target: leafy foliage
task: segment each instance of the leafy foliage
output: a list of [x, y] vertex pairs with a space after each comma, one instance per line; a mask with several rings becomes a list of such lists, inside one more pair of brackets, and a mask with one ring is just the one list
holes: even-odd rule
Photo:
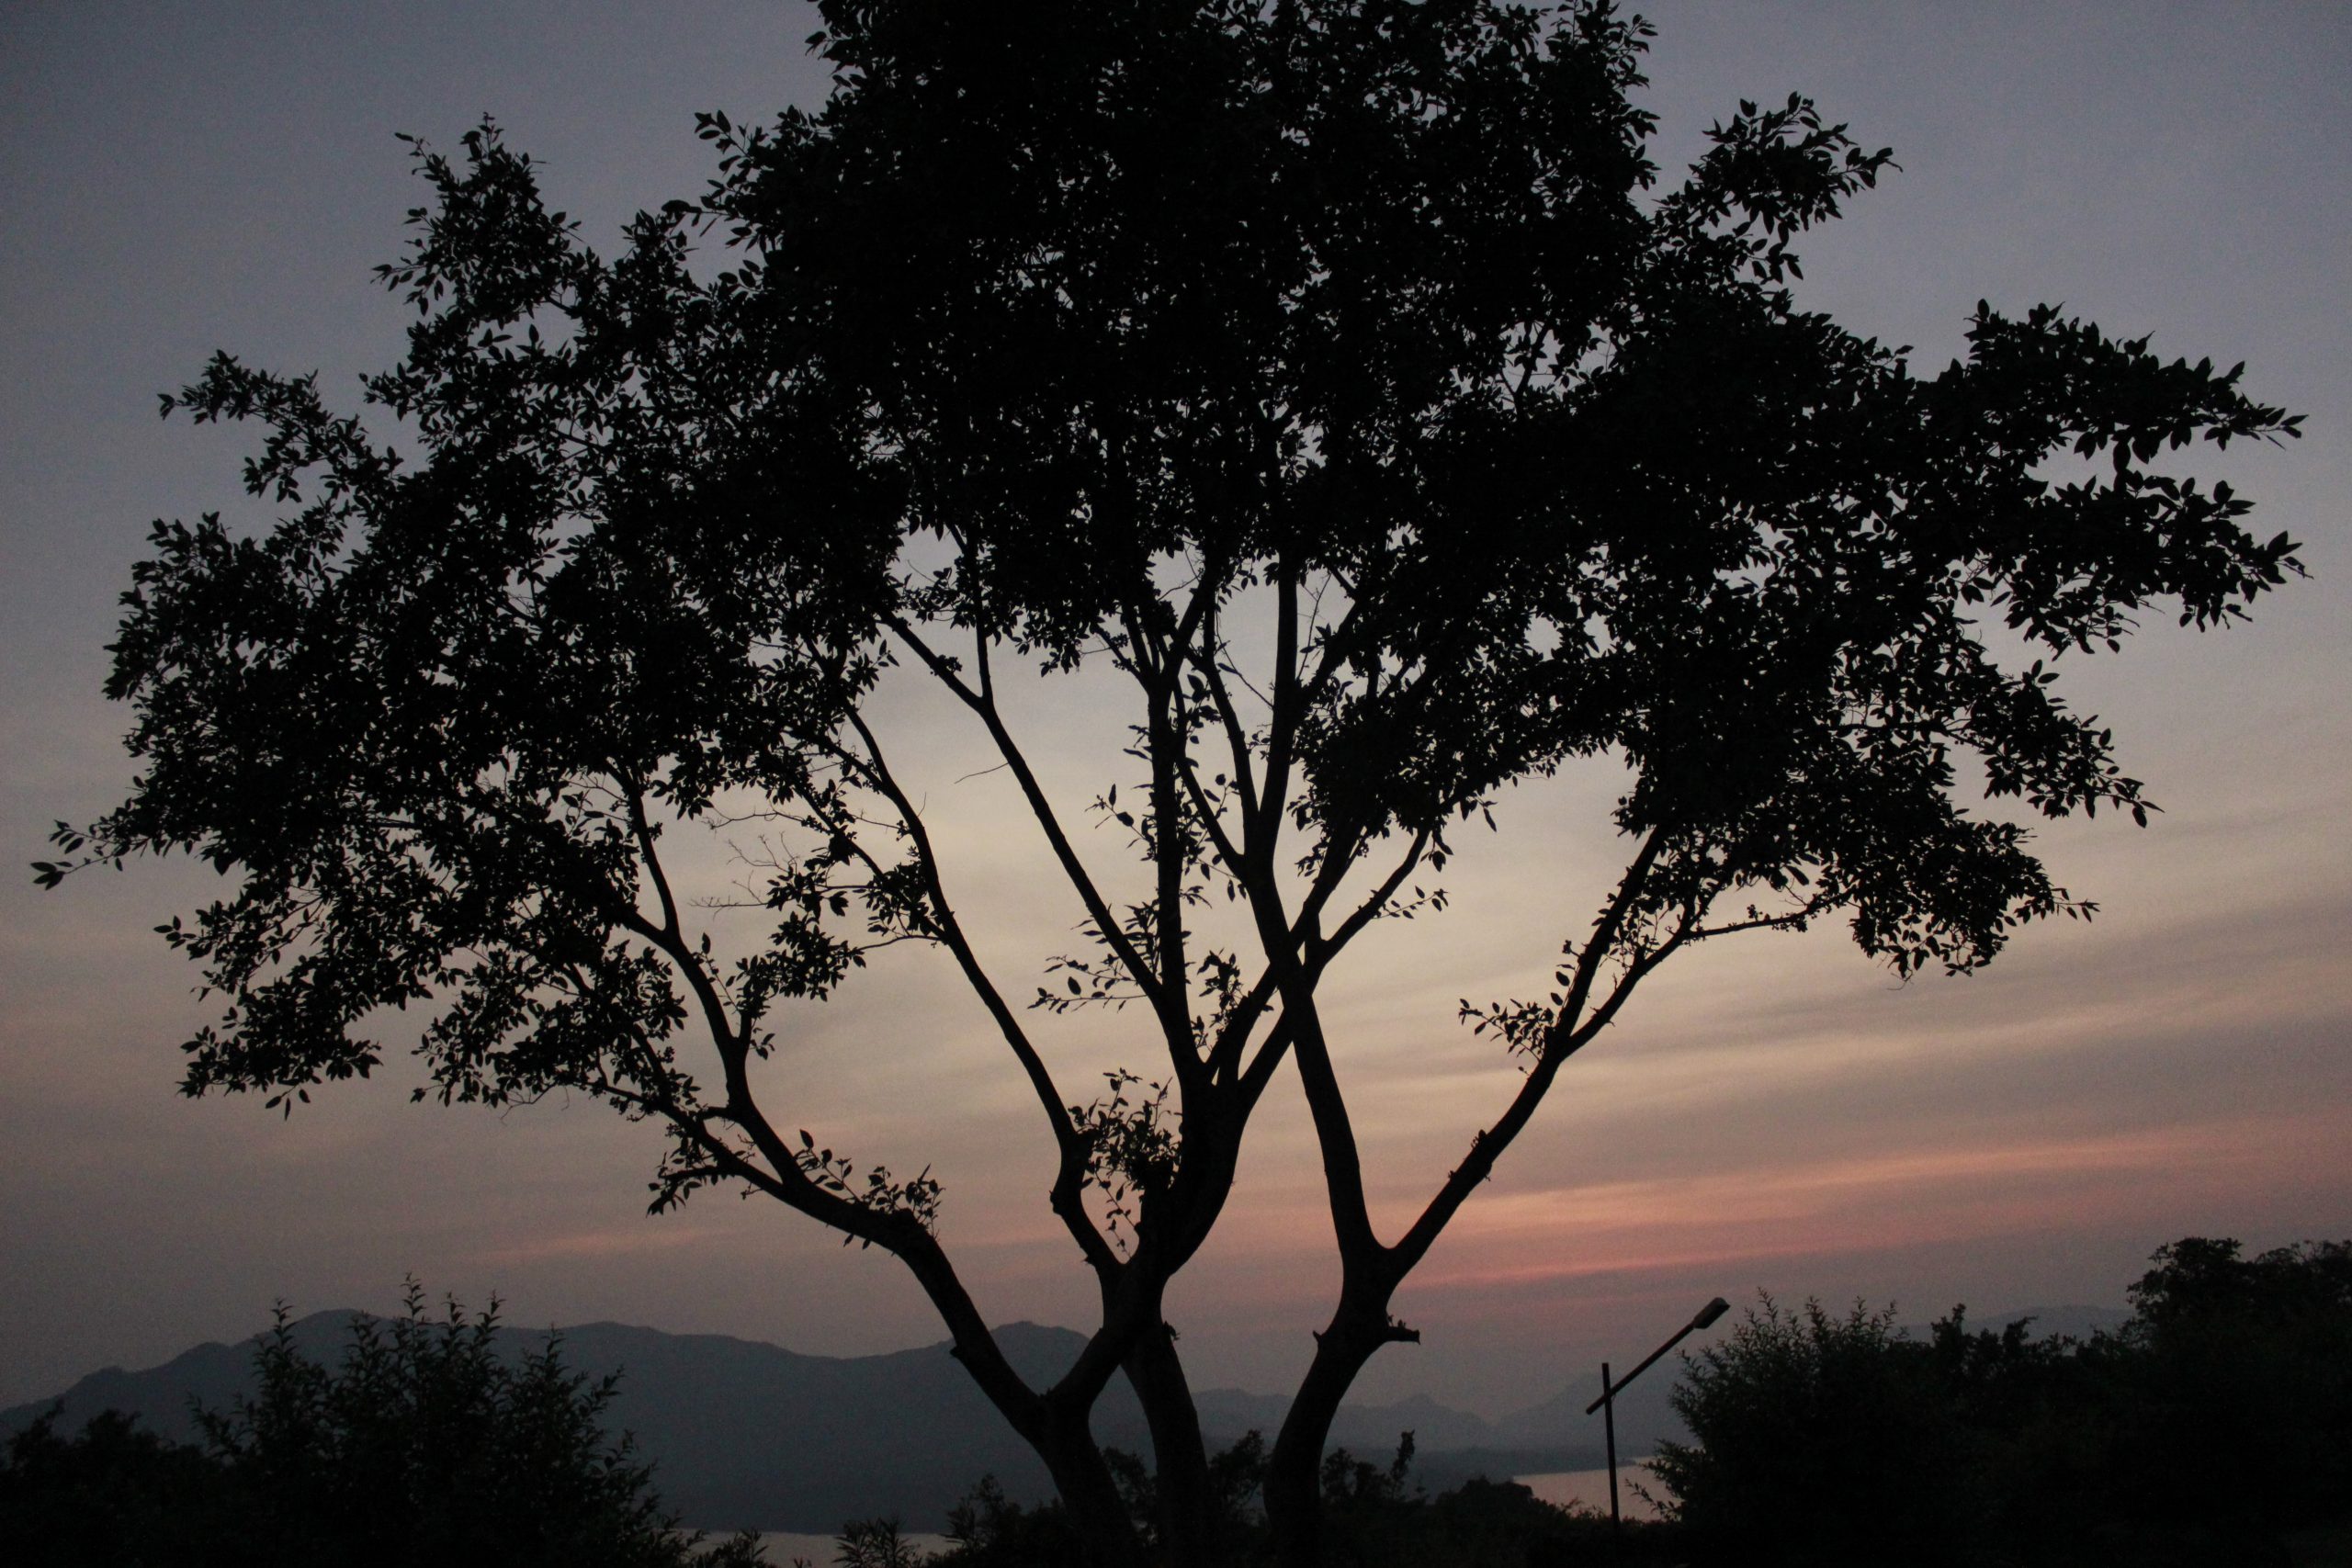
[[1960, 1309], [1919, 1342], [1894, 1334], [1891, 1312], [1789, 1312], [1766, 1298], [1724, 1340], [1689, 1358], [1673, 1402], [1694, 1441], [1664, 1445], [1654, 1466], [1696, 1561], [1724, 1563], [1880, 1560], [1917, 1562], [2068, 1564], [2105, 1558], [2156, 1563], [2286, 1562], [2280, 1531], [2345, 1519], [2352, 1398], [2346, 1336], [2352, 1335], [2351, 1244], [2309, 1243], [2244, 1259], [2236, 1242], [2189, 1237], [2162, 1248], [2132, 1293], [2136, 1314], [2118, 1335], [2034, 1341], [2021, 1321], [1998, 1333], [1969, 1330]]
[[[1408, 1432], [1392, 1460], [1384, 1466], [1338, 1448], [1326, 1455], [1318, 1480], [1328, 1523], [1323, 1553], [1333, 1568], [1487, 1568], [1512, 1562], [1544, 1568], [1608, 1563], [1646, 1564], [1675, 1562], [1676, 1530], [1652, 1521], [1636, 1521], [1621, 1532], [1591, 1510], [1561, 1509], [1516, 1482], [1474, 1479], [1433, 1497], [1410, 1480], [1413, 1444]], [[993, 1479], [984, 1478], [950, 1519], [951, 1547], [937, 1562], [942, 1568], [1073, 1568], [1083, 1561], [1081, 1544], [1057, 1504], [1025, 1509], [1008, 1501]], [[1211, 1560], [1224, 1565], [1272, 1562], [1271, 1539], [1259, 1495], [1266, 1474], [1268, 1448], [1254, 1430], [1211, 1459], [1217, 1514]], [[1160, 1511], [1150, 1473], [1134, 1455], [1114, 1454], [1127, 1506], [1147, 1538]]]
[[1008, 1498], [993, 1476], [984, 1476], [949, 1515], [947, 1533], [953, 1544], [939, 1562], [959, 1568], [1080, 1568], [1084, 1561], [1084, 1543], [1062, 1506], [1053, 1501], [1030, 1509]]
[[32, 1544], [37, 1563], [239, 1562], [295, 1568], [333, 1562], [365, 1568], [430, 1562], [526, 1568], [741, 1568], [765, 1561], [748, 1536], [707, 1549], [664, 1510], [627, 1437], [609, 1438], [604, 1419], [618, 1377], [592, 1382], [564, 1368], [558, 1340], [511, 1363], [495, 1349], [496, 1305], [468, 1317], [453, 1301], [440, 1322], [428, 1318], [422, 1292], [412, 1282], [403, 1316], [384, 1324], [358, 1317], [339, 1368], [311, 1361], [295, 1345], [288, 1312], [255, 1347], [256, 1393], [226, 1410], [198, 1412], [203, 1447], [167, 1444], [108, 1412], [68, 1443], [45, 1420], [13, 1438], [0, 1482], [0, 1518], [11, 1541]]
[[903, 1539], [895, 1517], [849, 1521], [837, 1539], [836, 1568], [914, 1568], [932, 1560], [930, 1554]]
[[2250, 1515], [2292, 1524], [2328, 1515], [2328, 1500], [2352, 1497], [2352, 1241], [2310, 1242], [2246, 1258], [2235, 1240], [2187, 1237], [2157, 1251], [2151, 1269], [2131, 1289], [2135, 1313], [2120, 1351], [2138, 1371], [2132, 1418], [2117, 1430], [2117, 1452], [2126, 1494], [2150, 1518], [2177, 1516], [2188, 1499], [2220, 1498]]
[[116, 1411], [102, 1412], [71, 1439], [57, 1433], [53, 1409], [9, 1438], [0, 1466], [0, 1539], [11, 1543], [12, 1560], [33, 1568], [102, 1568], [169, 1562], [191, 1568], [223, 1568], [254, 1561], [243, 1532], [249, 1512], [227, 1485], [220, 1465], [198, 1450], [165, 1441]]
[[1895, 1337], [1892, 1308], [1832, 1315], [1814, 1300], [1793, 1312], [1767, 1297], [1746, 1314], [1726, 1338], [1690, 1356], [1672, 1404], [1692, 1434], [1692, 1445], [1663, 1444], [1654, 1469], [1675, 1497], [1678, 1515], [1697, 1540], [1724, 1552], [1751, 1551], [1757, 1561], [1947, 1561], [1963, 1551], [1969, 1517], [1961, 1430], [1936, 1395], [1928, 1362]]

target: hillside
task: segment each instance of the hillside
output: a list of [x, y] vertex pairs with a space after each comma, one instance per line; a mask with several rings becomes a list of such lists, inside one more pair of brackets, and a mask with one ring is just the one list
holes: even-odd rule
[[[623, 1373], [612, 1416], [658, 1464], [657, 1485], [687, 1521], [702, 1528], [831, 1531], [849, 1518], [895, 1513], [910, 1528], [932, 1529], [980, 1475], [994, 1473], [1011, 1497], [1034, 1502], [1050, 1494], [1044, 1469], [985, 1401], [942, 1344], [854, 1359], [807, 1355], [757, 1341], [595, 1322], [559, 1330], [567, 1364], [591, 1376]], [[61, 1395], [0, 1412], [0, 1429], [17, 1430], [56, 1404], [68, 1431], [108, 1407], [137, 1415], [150, 1429], [182, 1441], [196, 1438], [191, 1405], [225, 1406], [249, 1387], [251, 1346], [206, 1343], [143, 1371], [110, 1367], [81, 1379]], [[1386, 1406], [1344, 1406], [1332, 1440], [1366, 1455], [1387, 1456], [1403, 1429], [1416, 1430], [1421, 1477], [1434, 1488], [1476, 1472], [1577, 1467], [1591, 1458], [1585, 1443], [1528, 1444], [1468, 1414], [1418, 1397]], [[1047, 1382], [1074, 1359], [1083, 1341], [1074, 1331], [1018, 1322], [996, 1331], [1011, 1360], [1032, 1383]], [[1204, 1429], [1220, 1445], [1256, 1427], [1271, 1434], [1286, 1403], [1283, 1397], [1217, 1389], [1200, 1396]], [[1148, 1452], [1143, 1417], [1124, 1381], [1115, 1379], [1097, 1410], [1096, 1429], [1108, 1445]], [[339, 1359], [355, 1313], [315, 1313], [293, 1325], [297, 1344], [312, 1359]], [[548, 1331], [501, 1329], [509, 1354], [545, 1344]]]
[[[981, 1474], [995, 1474], [1010, 1497], [1035, 1502], [1050, 1494], [1044, 1469], [981, 1396], [942, 1344], [879, 1355], [844, 1358], [801, 1354], [764, 1342], [596, 1322], [559, 1330], [568, 1365], [593, 1377], [622, 1373], [612, 1416], [657, 1463], [660, 1490], [687, 1521], [704, 1529], [831, 1531], [850, 1518], [894, 1513], [911, 1529], [933, 1529]], [[1403, 1430], [1416, 1434], [1415, 1479], [1433, 1493], [1469, 1478], [1597, 1467], [1601, 1461], [1600, 1422], [1583, 1409], [1599, 1393], [1598, 1369], [1530, 1405], [1492, 1421], [1421, 1395], [1385, 1404], [1343, 1404], [1330, 1442], [1377, 1461], [1391, 1455]], [[250, 1386], [251, 1345], [200, 1344], [161, 1366], [132, 1372], [112, 1366], [81, 1379], [61, 1395], [0, 1412], [0, 1430], [16, 1431], [55, 1404], [69, 1432], [109, 1407], [138, 1415], [150, 1429], [182, 1441], [196, 1438], [191, 1404], [223, 1408]], [[1621, 1400], [1617, 1427], [1621, 1457], [1642, 1456], [1679, 1428], [1667, 1405], [1675, 1371], [1671, 1362], [1656, 1367]], [[1197, 1395], [1204, 1432], [1220, 1447], [1253, 1428], [1272, 1436], [1288, 1397], [1219, 1387]], [[1083, 1339], [1072, 1330], [1018, 1322], [996, 1330], [1010, 1359], [1033, 1385], [1047, 1382], [1076, 1357]], [[1114, 1380], [1096, 1412], [1096, 1432], [1108, 1446], [1148, 1452], [1142, 1414], [1123, 1380]], [[2124, 1316], [2108, 1308], [2063, 1307], [1999, 1314], [1972, 1325], [1995, 1328], [2030, 1314], [2038, 1333], [2087, 1334]], [[315, 1313], [293, 1325], [298, 1346], [314, 1360], [338, 1359], [356, 1313]], [[501, 1329], [510, 1354], [545, 1344], [549, 1330]]]

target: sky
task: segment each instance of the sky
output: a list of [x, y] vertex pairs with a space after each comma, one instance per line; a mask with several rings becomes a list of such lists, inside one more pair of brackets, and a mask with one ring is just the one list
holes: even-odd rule
[[[1801, 302], [1942, 365], [1980, 297], [2014, 314], [2045, 299], [2188, 359], [2245, 360], [2251, 395], [2308, 415], [2304, 440], [2199, 465], [2256, 500], [2256, 531], [2293, 535], [2312, 574], [2263, 603], [2251, 625], [2200, 637], [2154, 621], [2123, 650], [2066, 669], [2073, 700], [2112, 722], [2124, 764], [2165, 809], [2144, 831], [2103, 818], [2044, 834], [2055, 879], [2103, 906], [2097, 921], [2033, 927], [1983, 975], [1899, 985], [1833, 931], [1710, 944], [1663, 970], [1606, 1038], [1571, 1064], [1533, 1126], [1396, 1300], [1425, 1341], [1383, 1353], [1358, 1387], [1499, 1413], [1653, 1345], [1713, 1293], [1897, 1302], [1905, 1319], [2066, 1303], [2116, 1304], [2155, 1246], [2194, 1233], [2265, 1246], [2352, 1232], [2352, 870], [2345, 670], [2352, 669], [2352, 12], [2337, 5], [1672, 4], [1649, 6], [1657, 161], [1678, 170], [1737, 100], [1804, 93], [1903, 167], [1806, 246]], [[709, 170], [695, 111], [756, 119], [824, 92], [804, 6], [15, 5], [0, 15], [0, 859], [40, 859], [50, 822], [96, 816], [127, 788], [126, 715], [99, 695], [119, 594], [152, 519], [236, 509], [243, 435], [154, 413], [215, 348], [320, 379], [337, 397], [395, 353], [402, 312], [368, 279], [418, 197], [395, 131], [450, 144], [485, 111], [541, 164], [549, 197], [607, 243], [633, 210], [698, 191]], [[656, 1140], [585, 1100], [498, 1112], [411, 1106], [397, 1070], [281, 1120], [251, 1099], [183, 1100], [175, 1043], [209, 1015], [151, 928], [209, 895], [210, 874], [173, 862], [36, 890], [26, 869], [0, 886], [0, 1405], [261, 1326], [272, 1303], [390, 1309], [405, 1274], [530, 1325], [613, 1319], [853, 1355], [942, 1337], [899, 1267], [769, 1204], [707, 1193], [671, 1217], [643, 1213]], [[1457, 1000], [1529, 993], [1611, 868], [1600, 775], [1507, 796], [1498, 836], [1464, 843], [1448, 917], [1373, 935], [1331, 983], [1378, 1216], [1392, 1235], [1515, 1086], [1510, 1064], [1452, 1022]], [[943, 1235], [989, 1316], [1085, 1325], [1091, 1292], [1042, 1202], [1049, 1163], [1027, 1090], [977, 1008], [924, 963], [894, 953], [800, 1028], [793, 1103], [840, 1145], [947, 1180]], [[1195, 1383], [1281, 1391], [1302, 1371], [1337, 1280], [1305, 1115], [1288, 1077], [1270, 1096], [1224, 1227], [1170, 1298]], [[911, 698], [892, 709], [1011, 967], [1058, 947], [1074, 921], [1027, 873], [1034, 852], [951, 714]], [[1057, 697], [1022, 715], [1057, 785], [1082, 802], [1092, 712]], [[1072, 1033], [1055, 1046], [1077, 1094], [1118, 1046]]]

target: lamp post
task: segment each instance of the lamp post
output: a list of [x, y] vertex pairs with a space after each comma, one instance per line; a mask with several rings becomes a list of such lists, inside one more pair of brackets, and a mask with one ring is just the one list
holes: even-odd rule
[[1586, 1415], [1603, 1412], [1612, 1529], [1622, 1529], [1613, 1420], [1613, 1403], [1618, 1393], [1692, 1332], [1709, 1327], [1728, 1311], [1728, 1303], [1722, 1296], [1712, 1299], [1691, 1319], [1623, 1378], [1612, 1382], [1609, 1362], [1601, 1363], [1602, 1394], [1587, 1407]]

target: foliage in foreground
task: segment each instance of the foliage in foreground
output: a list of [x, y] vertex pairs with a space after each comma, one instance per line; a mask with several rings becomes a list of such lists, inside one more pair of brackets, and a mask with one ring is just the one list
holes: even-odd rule
[[[2054, 1568], [2107, 1561], [2143, 1568], [2247, 1568], [2338, 1560], [2352, 1518], [2352, 1241], [2308, 1242], [2246, 1258], [2236, 1240], [2188, 1237], [2160, 1248], [2130, 1292], [2135, 1314], [2120, 1330], [2083, 1340], [2030, 1337], [2030, 1322], [1972, 1331], [1961, 1307], [1917, 1340], [1894, 1327], [1894, 1309], [1785, 1307], [1765, 1295], [1724, 1341], [1688, 1357], [1674, 1404], [1694, 1440], [1664, 1446], [1652, 1463], [1668, 1519], [1629, 1524], [1615, 1540], [1605, 1518], [1545, 1504], [1518, 1483], [1480, 1480], [1431, 1498], [1408, 1483], [1411, 1436], [1386, 1469], [1336, 1451], [1322, 1469], [1327, 1560], [1335, 1568], [1460, 1568], [1582, 1563], [1901, 1564], [1907, 1568]], [[944, 1568], [1058, 1568], [1081, 1562], [1078, 1539], [1057, 1506], [1023, 1510], [985, 1481], [953, 1518]], [[1218, 1458], [1222, 1561], [1246, 1564], [1269, 1559], [1256, 1490], [1264, 1453], [1254, 1435]], [[1148, 1473], [1129, 1462], [1122, 1482], [1141, 1531], [1156, 1515]]]
[[2161, 1248], [2132, 1292], [2135, 1315], [2120, 1332], [2082, 1341], [2027, 1338], [2027, 1325], [1972, 1333], [1960, 1308], [1917, 1342], [1896, 1333], [1891, 1309], [1832, 1314], [1814, 1301], [1792, 1312], [1766, 1297], [1724, 1341], [1690, 1356], [1674, 1402], [1694, 1441], [1665, 1445], [1654, 1466], [1697, 1563], [1887, 1562], [1909, 1564], [2285, 1563], [2284, 1532], [2344, 1518], [2352, 1491], [2352, 1242], [2306, 1243], [2245, 1258], [2236, 1241], [2188, 1237]]
[[[1586, 1509], [1555, 1506], [1516, 1482], [1476, 1479], [1433, 1498], [1410, 1481], [1413, 1435], [1407, 1431], [1393, 1460], [1384, 1467], [1339, 1449], [1326, 1455], [1319, 1475], [1324, 1560], [1334, 1568], [1563, 1568], [1584, 1563], [1646, 1564], [1677, 1562], [1675, 1529], [1647, 1522], [1630, 1522], [1615, 1540], [1607, 1520]], [[1081, 1568], [1086, 1561], [1081, 1539], [1059, 1504], [1026, 1508], [1008, 1500], [993, 1478], [984, 1478], [950, 1517], [951, 1549], [934, 1561], [935, 1568]], [[1274, 1550], [1261, 1504], [1268, 1450], [1261, 1434], [1252, 1432], [1211, 1461], [1218, 1495], [1217, 1530], [1208, 1544], [1216, 1561], [1238, 1565], [1271, 1562]], [[1161, 1515], [1148, 1472], [1129, 1456], [1118, 1456], [1122, 1490], [1139, 1534], [1151, 1545], [1154, 1523]]]
[[[1512, 1481], [1475, 1480], [1433, 1498], [1411, 1483], [1412, 1434], [1385, 1466], [1335, 1450], [1318, 1473], [1329, 1568], [1571, 1568], [1582, 1564], [1900, 1563], [1923, 1568], [2055, 1568], [2089, 1562], [2229, 1568], [2325, 1561], [2352, 1519], [2352, 1241], [2308, 1242], [2248, 1258], [2234, 1240], [2188, 1237], [2159, 1249], [2131, 1293], [2136, 1312], [2123, 1329], [2080, 1342], [1970, 1329], [1961, 1308], [1917, 1341], [1894, 1329], [1893, 1311], [1785, 1309], [1767, 1297], [1720, 1343], [1688, 1358], [1675, 1404], [1694, 1437], [1654, 1461], [1670, 1518], [1615, 1531], [1590, 1511], [1554, 1507]], [[69, 1440], [46, 1418], [10, 1440], [0, 1471], [0, 1536], [31, 1564], [496, 1564], [608, 1568], [747, 1568], [764, 1560], [747, 1538], [705, 1551], [659, 1505], [648, 1466], [603, 1433], [614, 1384], [564, 1370], [559, 1345], [510, 1362], [494, 1354], [495, 1310], [429, 1322], [414, 1291], [404, 1319], [358, 1323], [338, 1370], [307, 1360], [292, 1344], [286, 1319], [256, 1347], [257, 1394], [205, 1418], [202, 1448], [168, 1443], [108, 1412]], [[1061, 1504], [1023, 1508], [985, 1477], [953, 1514], [942, 1568], [1080, 1568], [1087, 1543]], [[1273, 1556], [1263, 1501], [1268, 1448], [1255, 1432], [1213, 1459], [1213, 1561], [1243, 1568]], [[903, 1568], [922, 1559], [891, 1519], [850, 1524], [837, 1545], [840, 1568]], [[1140, 1460], [1114, 1454], [1121, 1495], [1139, 1540], [1159, 1556], [1157, 1478]]]
[[224, 1411], [200, 1412], [201, 1447], [168, 1443], [109, 1411], [68, 1439], [45, 1417], [11, 1439], [0, 1472], [0, 1532], [21, 1563], [203, 1568], [212, 1563], [282, 1568], [494, 1564], [501, 1568], [741, 1568], [764, 1561], [747, 1538], [707, 1550], [664, 1509], [628, 1437], [607, 1438], [603, 1420], [618, 1378], [591, 1381], [563, 1365], [560, 1341], [509, 1363], [496, 1351], [497, 1304], [469, 1316], [452, 1300], [443, 1319], [429, 1319], [422, 1292], [411, 1286], [405, 1315], [386, 1324], [357, 1318], [339, 1368], [311, 1361], [296, 1347], [287, 1309], [255, 1348], [256, 1393]]

